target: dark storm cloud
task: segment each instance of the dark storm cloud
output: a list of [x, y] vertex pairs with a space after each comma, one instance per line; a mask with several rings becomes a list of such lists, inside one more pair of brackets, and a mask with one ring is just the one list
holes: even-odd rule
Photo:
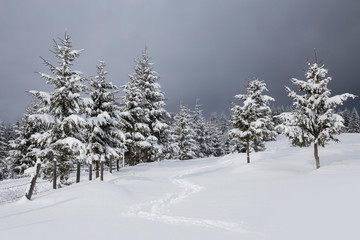
[[[32, 1], [0, 0], [0, 28], [1, 32], [0, 45], [0, 119], [6, 122], [13, 122], [21, 116], [31, 99], [24, 91], [32, 89], [47, 90], [51, 89], [34, 72], [39, 71], [48, 72], [41, 62], [40, 55], [52, 62], [56, 61], [48, 50], [52, 47], [52, 38], [63, 37], [65, 30], [71, 35], [74, 48], [85, 49], [73, 69], [81, 70], [86, 76], [95, 75], [95, 65], [102, 59], [107, 62], [108, 80], [118, 85], [125, 84], [134, 64], [134, 58], [140, 54], [146, 43], [155, 65], [155, 70], [161, 75], [160, 84], [168, 99], [166, 109], [176, 113], [180, 99], [192, 108], [195, 103], [195, 98], [199, 97], [206, 114], [213, 112], [228, 112], [235, 94], [243, 92], [246, 80], [255, 77], [265, 80], [268, 85], [270, 95], [276, 98], [276, 105], [291, 104], [284, 90], [284, 85], [290, 85], [289, 77], [303, 78], [303, 73], [306, 68], [306, 59], [313, 61], [313, 49], [316, 48], [319, 57], [329, 70], [329, 75], [333, 77], [330, 87], [334, 94], [349, 92], [359, 95], [360, 89], [357, 70], [360, 62], [360, 16], [360, 2], [356, 0], [338, 1], [333, 0], [271, 1], [266, 0], [184, 1], [149, 0], [105, 1], [52, 1], [38, 0]], [[359, 107], [359, 99], [348, 102]]]

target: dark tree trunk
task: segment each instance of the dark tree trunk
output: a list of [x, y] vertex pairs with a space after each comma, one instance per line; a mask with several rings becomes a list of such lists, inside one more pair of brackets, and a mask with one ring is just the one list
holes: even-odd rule
[[96, 161], [96, 178], [99, 178], [99, 163], [100, 162]]
[[249, 149], [250, 151], [250, 146], [248, 145], [250, 145], [249, 141], [250, 143], [249, 138], [248, 136], [247, 141], [247, 151], [246, 149], [247, 157], [247, 163], [250, 163], [250, 154]]
[[110, 157], [109, 160], [109, 172], [112, 173], [112, 157]]
[[56, 189], [57, 188], [56, 184], [57, 186], [57, 181], [56, 183], [57, 179], [57, 161], [55, 161], [57, 160], [53, 161], [53, 189]]
[[92, 181], [92, 164], [89, 164], [89, 181]]
[[77, 172], [76, 179], [76, 183], [79, 183], [80, 181], [80, 174], [81, 164], [78, 160], [77, 165]]
[[29, 190], [25, 195], [28, 200], [31, 200], [32, 195], [35, 188], [36, 181], [40, 171], [41, 165], [41, 163], [37, 163], [36, 166], [36, 172], [31, 181], [31, 184]]
[[258, 143], [256, 137], [254, 140], [254, 148], [255, 152], [258, 152]]
[[103, 181], [104, 166], [104, 162], [101, 162], [100, 167], [101, 167], [100, 176], [100, 180]]
[[314, 143], [314, 155], [316, 162], [316, 169], [319, 169], [320, 167], [320, 163], [318, 153], [318, 147], [316, 143]]
[[119, 159], [116, 160], [116, 166], [117, 164], [116, 168], [117, 166], [117, 171], [121, 170], [120, 169], [119, 163]]

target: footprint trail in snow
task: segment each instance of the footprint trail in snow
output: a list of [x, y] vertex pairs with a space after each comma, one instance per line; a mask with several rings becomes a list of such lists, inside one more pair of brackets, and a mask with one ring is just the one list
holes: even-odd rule
[[240, 223], [218, 220], [195, 218], [190, 218], [182, 216], [172, 216], [166, 215], [170, 208], [170, 207], [183, 201], [192, 195], [204, 189], [204, 187], [193, 183], [184, 179], [188, 176], [199, 173], [203, 173], [212, 169], [217, 169], [223, 165], [227, 165], [232, 162], [226, 161], [227, 162], [222, 162], [209, 166], [196, 168], [188, 170], [182, 171], [169, 179], [174, 184], [183, 190], [179, 192], [166, 194], [162, 198], [146, 203], [137, 206], [132, 208], [127, 212], [124, 215], [142, 218], [148, 220], [162, 222], [167, 224], [180, 225], [197, 226], [202, 227], [217, 228], [233, 232], [245, 232]]

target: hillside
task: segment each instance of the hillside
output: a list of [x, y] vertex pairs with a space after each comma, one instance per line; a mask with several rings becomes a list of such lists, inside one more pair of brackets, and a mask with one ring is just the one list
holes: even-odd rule
[[111, 175], [107, 174], [104, 182], [97, 181], [89, 182], [83, 178], [81, 183], [60, 189], [48, 191], [34, 196], [32, 202], [24, 199], [17, 202], [0, 205], [0, 235], [1, 239], [94, 239], [145, 239], [149, 240], [176, 239], [204, 239], [209, 240], [228, 239], [327, 239], [360, 239], [358, 224], [360, 213], [360, 134], [344, 134], [340, 136], [341, 143], [332, 143], [319, 151], [321, 168], [316, 171], [312, 148], [300, 148], [290, 147], [287, 138], [278, 136], [278, 141], [268, 143], [266, 152], [251, 153], [251, 164], [246, 164], [246, 154], [233, 154], [220, 158], [212, 158], [183, 161], [171, 160], [127, 167]]

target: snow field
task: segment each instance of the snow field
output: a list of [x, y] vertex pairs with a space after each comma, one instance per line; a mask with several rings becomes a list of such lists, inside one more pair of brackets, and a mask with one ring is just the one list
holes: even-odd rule
[[96, 181], [89, 182], [83, 177], [81, 183], [60, 189], [35, 195], [32, 201], [21, 201], [0, 206], [0, 228], [1, 238], [21, 239], [26, 238], [35, 239], [44, 236], [51, 236], [51, 239], [80, 238], [96, 239], [100, 238], [119, 239], [207, 239], [211, 240], [224, 239], [296, 239], [360, 239], [360, 231], [358, 227], [360, 213], [360, 134], [344, 134], [340, 136], [341, 143], [332, 143], [325, 148], [319, 148], [321, 168], [316, 171], [312, 148], [301, 148], [289, 147], [288, 140], [280, 135], [278, 141], [268, 143], [266, 152], [251, 153], [251, 164], [246, 164], [246, 154], [233, 154], [220, 158], [212, 158], [183, 161], [172, 160], [123, 168], [120, 172], [105, 175], [105, 182]]

